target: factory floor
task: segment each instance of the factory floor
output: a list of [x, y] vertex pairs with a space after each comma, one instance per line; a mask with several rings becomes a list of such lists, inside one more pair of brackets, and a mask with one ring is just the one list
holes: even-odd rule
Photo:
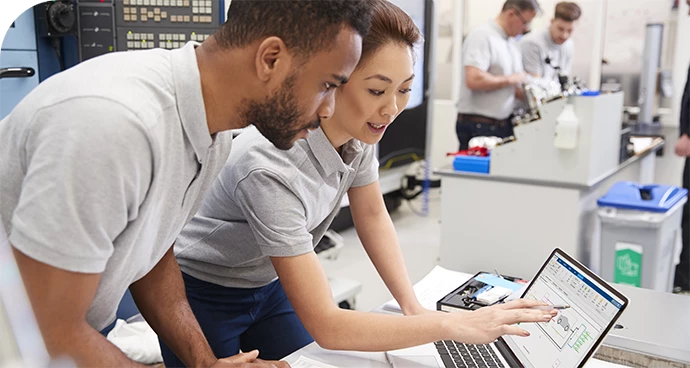
[[[413, 283], [417, 282], [436, 266], [440, 248], [440, 193], [440, 189], [431, 189], [428, 202], [429, 210], [427, 216], [419, 216], [423, 205], [423, 200], [421, 196], [409, 202], [403, 201], [402, 205], [396, 210], [391, 215], [397, 231], [398, 237], [410, 278]], [[344, 239], [345, 246], [341, 250], [336, 261], [322, 261], [327, 275], [331, 278], [345, 278], [359, 281], [362, 285], [362, 290], [356, 299], [355, 310], [369, 311], [391, 299], [392, 297], [367, 256], [354, 229], [350, 228], [339, 233]], [[678, 135], [678, 128], [666, 128], [662, 131], [667, 140], [663, 156], [658, 158], [656, 164], [656, 184], [681, 185], [683, 160], [675, 156], [674, 148]]]

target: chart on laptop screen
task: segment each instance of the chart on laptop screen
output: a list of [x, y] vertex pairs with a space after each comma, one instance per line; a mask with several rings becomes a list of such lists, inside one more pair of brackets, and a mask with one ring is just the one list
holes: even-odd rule
[[554, 305], [570, 305], [568, 309], [561, 310], [557, 316], [547, 323], [523, 324], [519, 326], [530, 332], [531, 336], [524, 338], [519, 337], [511, 339], [525, 358], [523, 363], [536, 367], [566, 368], [575, 367], [582, 361], [594, 344], [622, 307], [623, 301], [607, 292], [601, 285], [588, 277], [572, 263], [555, 253], [528, 292], [525, 298], [539, 300]]

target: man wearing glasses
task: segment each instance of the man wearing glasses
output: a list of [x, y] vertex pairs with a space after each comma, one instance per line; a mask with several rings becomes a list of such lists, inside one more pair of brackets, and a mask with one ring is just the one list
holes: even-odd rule
[[469, 148], [469, 141], [475, 136], [494, 136], [505, 138], [513, 134], [510, 118], [516, 103], [516, 98], [523, 96], [519, 87], [528, 78], [523, 69], [521, 52], [515, 37], [528, 32], [530, 23], [540, 10], [537, 0], [506, 0], [500, 14], [493, 20], [471, 31], [465, 39], [463, 46], [463, 79], [458, 106], [459, 113], [456, 128], [461, 150]]

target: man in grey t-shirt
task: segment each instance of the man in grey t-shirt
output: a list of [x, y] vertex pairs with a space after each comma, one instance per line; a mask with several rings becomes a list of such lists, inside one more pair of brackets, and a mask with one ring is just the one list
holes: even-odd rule
[[[284, 150], [334, 112], [334, 89], [346, 81], [360, 58], [362, 37], [368, 30], [371, 9], [366, 1], [338, 0], [265, 1], [235, 0], [230, 5], [227, 22], [202, 44], [191, 42], [179, 50], [152, 50], [111, 54], [89, 60], [38, 85], [0, 124], [0, 217], [50, 355], [68, 355], [80, 366], [130, 366], [134, 363], [99, 333], [114, 321], [118, 302], [128, 288], [147, 322], [186, 365], [198, 367], [221, 366], [254, 361], [257, 351], [225, 360], [214, 355], [189, 306], [172, 245], [183, 226], [196, 213], [204, 194], [228, 158], [232, 139], [229, 130], [252, 124], [275, 146]], [[257, 360], [257, 366], [273, 366]]]
[[456, 130], [461, 150], [469, 148], [469, 141], [475, 136], [497, 136], [503, 138], [513, 135], [509, 119], [515, 106], [517, 96], [520, 96], [518, 85], [524, 82], [526, 78], [523, 69], [521, 56], [515, 37], [527, 31], [532, 20], [540, 9], [536, 0], [507, 0], [497, 18], [471, 31], [465, 39], [463, 46], [463, 75], [458, 106], [458, 118]]
[[569, 77], [572, 69], [573, 43], [571, 37], [577, 22], [581, 16], [581, 8], [574, 2], [561, 2], [556, 5], [555, 14], [549, 27], [542, 30], [533, 32], [520, 40], [520, 46], [524, 69], [528, 73], [535, 77], [548, 80], [559, 81], [559, 73]]

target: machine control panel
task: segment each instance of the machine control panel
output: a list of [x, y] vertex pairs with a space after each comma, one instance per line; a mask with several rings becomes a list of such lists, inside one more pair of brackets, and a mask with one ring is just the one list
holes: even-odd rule
[[222, 2], [217, 0], [115, 0], [117, 35], [117, 51], [122, 51], [157, 48], [174, 49], [181, 47], [188, 41], [203, 41], [213, 34], [221, 21]]
[[220, 21], [220, 5], [219, 1], [207, 0], [120, 0], [116, 2], [117, 14], [117, 23], [119, 26], [152, 25], [169, 26], [185, 26], [206, 25], [217, 26]]
[[131, 31], [126, 32], [125, 37], [127, 50], [147, 49], [155, 48], [174, 49], [184, 46], [185, 42], [192, 41], [202, 42], [210, 36], [212, 32], [202, 31], [207, 33], [196, 32], [192, 31], [186, 32], [182, 32], [178, 29], [170, 28], [157, 28], [154, 33], [152, 30], [135, 32]]

